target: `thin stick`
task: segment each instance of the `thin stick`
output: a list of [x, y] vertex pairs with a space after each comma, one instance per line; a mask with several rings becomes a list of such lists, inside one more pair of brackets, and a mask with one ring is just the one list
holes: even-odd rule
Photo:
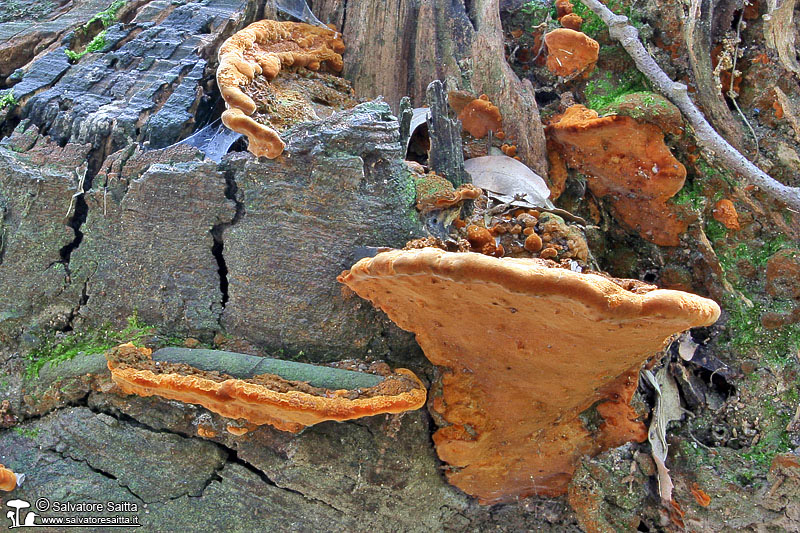
[[[69, 218], [74, 206], [77, 197], [84, 194], [84, 184], [85, 180], [88, 170], [88, 165], [83, 169], [83, 173], [80, 177], [79, 182], [77, 188], [77, 192], [72, 195], [66, 216], [66, 218]], [[80, 167], [75, 169], [77, 175], [80, 170]]]
[[638, 37], [638, 30], [627, 23], [627, 17], [615, 14], [598, 0], [582, 0], [582, 2], [608, 26], [610, 36], [621, 44], [631, 57], [641, 73], [647, 77], [656, 90], [673, 102], [682, 112], [694, 130], [698, 143], [731, 170], [737, 173], [750, 183], [759, 187], [775, 199], [800, 212], [800, 188], [787, 186], [774, 179], [747, 159], [714, 130], [689, 97], [686, 85], [671, 80], [645, 49]]
[[755, 153], [753, 157], [757, 160], [760, 153], [759, 140], [754, 129], [749, 121], [746, 117], [736, 100], [738, 94], [734, 89], [736, 74], [736, 70], [739, 53], [739, 46], [741, 42], [741, 33], [744, 17], [744, 9], [750, 4], [750, 0], [745, 0], [743, 8], [739, 16], [739, 19], [737, 24], [736, 43], [735, 49], [733, 53], [731, 73], [731, 80], [728, 94], [740, 116], [749, 129], [755, 144]]

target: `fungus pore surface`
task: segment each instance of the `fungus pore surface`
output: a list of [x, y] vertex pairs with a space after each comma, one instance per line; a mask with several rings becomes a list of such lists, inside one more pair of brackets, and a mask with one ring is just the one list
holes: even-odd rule
[[274, 158], [281, 154], [285, 145], [275, 130], [250, 118], [257, 108], [256, 102], [242, 90], [258, 76], [263, 76], [268, 80], [275, 79], [282, 67], [295, 66], [317, 71], [324, 63], [331, 71], [340, 72], [343, 66], [341, 55], [345, 48], [338, 32], [303, 23], [263, 20], [254, 23], [234, 34], [221, 45], [218, 54], [219, 64], [216, 75], [218, 86], [228, 109], [222, 115], [222, 122], [232, 130], [245, 134], [248, 138], [250, 151], [256, 155]]
[[567, 165], [587, 175], [589, 188], [597, 196], [609, 200], [615, 216], [625, 225], [639, 233], [645, 239], [661, 246], [675, 246], [679, 244], [679, 237], [686, 229], [689, 223], [674, 206], [666, 202], [683, 187], [686, 175], [685, 167], [673, 156], [665, 143], [662, 131], [653, 124], [638, 122], [631, 117], [615, 115], [600, 117], [597, 112], [580, 105], [572, 105], [558, 121], [546, 127], [549, 149], [556, 150]]
[[202, 371], [188, 365], [154, 362], [149, 349], [124, 344], [110, 350], [106, 355], [113, 380], [124, 393], [142, 396], [158, 396], [187, 403], [198, 404], [225, 417], [245, 420], [256, 425], [270, 424], [280, 430], [296, 433], [308, 426], [328, 420], [342, 421], [385, 413], [397, 413], [420, 408], [425, 402], [426, 390], [414, 373], [405, 369], [399, 369], [385, 376], [382, 382], [374, 387], [354, 390], [335, 390], [313, 387], [304, 382], [288, 381], [276, 375], [263, 374], [244, 379], [235, 379], [223, 373]]
[[[440, 370], [440, 381], [432, 387], [429, 407], [440, 427], [433, 436], [439, 457], [448, 464], [448, 481], [487, 505], [529, 495], [555, 496], [565, 493], [579, 457], [646, 437], [646, 430], [629, 404], [636, 387], [640, 363], [661, 349], [671, 335], [692, 327], [713, 324], [720, 312], [715, 302], [695, 295], [591, 274], [581, 274], [540, 259], [498, 259], [475, 253], [455, 253], [431, 248], [384, 252], [361, 260], [337, 279], [387, 313], [401, 328], [414, 332], [427, 357]], [[603, 422], [585, 425], [583, 419]]]

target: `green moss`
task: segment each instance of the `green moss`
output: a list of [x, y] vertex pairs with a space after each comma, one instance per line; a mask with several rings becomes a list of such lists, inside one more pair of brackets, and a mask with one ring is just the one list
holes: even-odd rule
[[789, 434], [785, 429], [791, 418], [787, 416], [775, 415], [771, 417], [772, 421], [766, 429], [762, 431], [759, 441], [746, 452], [741, 455], [744, 459], [752, 462], [762, 475], [766, 475], [771, 465], [773, 459], [777, 454], [787, 452], [791, 450], [791, 438]]
[[145, 337], [153, 334], [155, 329], [143, 323], [135, 312], [128, 319], [128, 325], [122, 331], [114, 331], [109, 324], [97, 329], [60, 336], [52, 336], [48, 338], [37, 348], [27, 354], [28, 365], [25, 372], [26, 378], [31, 379], [38, 377], [40, 369], [46, 364], [56, 366], [62, 362], [72, 359], [77, 356], [103, 352], [121, 343], [128, 342], [138, 343]]
[[694, 211], [703, 211], [707, 201], [703, 191], [702, 180], [696, 177], [695, 179], [686, 181], [683, 187], [671, 200], [674, 203], [678, 205], [690, 206]]
[[100, 20], [104, 28], [105, 28], [116, 22], [118, 11], [126, 4], [126, 0], [116, 0], [105, 10], [94, 15], [84, 26], [85, 29], [94, 22]]
[[[581, 16], [583, 20], [581, 31], [591, 37], [596, 38], [602, 31], [606, 30], [606, 26], [604, 22], [587, 7], [579, 1], [573, 1], [573, 12]], [[643, 24], [640, 19], [638, 14], [626, 0], [609, 0], [604, 2], [610, 10], [619, 15], [624, 15], [628, 17], [629, 23], [638, 29], [642, 28]]]
[[760, 321], [764, 313], [786, 311], [789, 304], [785, 301], [775, 299], [768, 304], [754, 302], [752, 307], [737, 299], [731, 297], [724, 304], [730, 316], [726, 326], [726, 330], [723, 342], [740, 352], [755, 352], [756, 357], [778, 367], [784, 367], [792, 363], [795, 359], [795, 355], [800, 347], [800, 324], [791, 324], [775, 329], [765, 329]]
[[17, 105], [17, 101], [14, 96], [12, 90], [10, 90], [0, 97], [0, 111], [6, 107], [13, 107]]
[[105, 47], [107, 43], [105, 39], [106, 31], [104, 30], [97, 34], [87, 46], [80, 52], [75, 52], [69, 49], [65, 49], [65, 53], [70, 60], [77, 61], [87, 54], [87, 53], [94, 52], [101, 50]]
[[13, 427], [13, 431], [18, 435], [33, 440], [37, 439], [39, 435], [39, 428], [25, 428], [17, 426]]
[[[118, 13], [122, 7], [126, 4], [126, 0], [116, 0], [105, 10], [98, 13], [93, 16], [81, 27], [76, 31], [88, 36], [94, 24], [99, 21], [103, 28], [106, 28], [116, 22]], [[77, 61], [88, 53], [99, 51], [103, 49], [107, 44], [106, 39], [106, 30], [104, 29], [95, 35], [92, 39], [81, 52], [76, 52], [68, 49], [64, 52], [71, 61]]]
[[759, 288], [753, 285], [761, 285], [759, 281], [744, 282], [731, 275], [736, 273], [742, 261], [749, 263], [756, 272], [763, 272], [770, 257], [792, 243], [784, 236], [780, 235], [760, 243], [744, 242], [729, 244], [724, 235], [720, 235], [725, 229], [720, 229], [719, 234], [715, 234], [714, 225], [708, 221], [707, 230], [711, 228], [709, 236], [714, 244], [718, 259], [729, 280], [739, 292], [750, 300], [753, 305], [749, 305], [740, 298], [729, 294], [723, 304], [729, 315], [721, 343], [740, 353], [747, 353], [751, 356], [781, 368], [791, 364], [795, 359], [795, 354], [800, 347], [800, 324], [790, 324], [774, 329], [763, 328], [761, 317], [766, 313], [784, 313], [793, 309], [793, 301], [786, 299], [776, 298], [762, 299], [755, 295], [763, 292], [763, 287]]
[[610, 107], [616, 101], [626, 94], [647, 91], [646, 79], [637, 69], [630, 69], [615, 77], [611, 72], [606, 71], [588, 82], [584, 92], [587, 107], [596, 111], [601, 112], [606, 108]]
[[713, 219], [711, 219], [706, 221], [705, 233], [708, 238], [712, 243], [717, 240], [725, 238], [727, 235], [728, 230], [724, 225]]
[[617, 96], [602, 108], [596, 110], [602, 115], [609, 114], [621, 114], [639, 120], [653, 120], [669, 111], [669, 102], [663, 97], [657, 94], [647, 91], [638, 91], [634, 92], [625, 92]]
[[749, 262], [758, 269], [765, 267], [767, 262], [771, 256], [790, 245], [790, 241], [784, 235], [780, 235], [774, 238], [765, 241], [760, 246], [749, 243], [743, 243], [717, 251], [720, 262], [726, 270], [731, 270], [739, 261], [744, 260]]
[[528, 31], [530, 31], [540, 24], [554, 22], [556, 19], [556, 9], [554, 4], [540, 1], [531, 1], [524, 4], [520, 7], [519, 12], [523, 15], [526, 22], [525, 26]]
[[733, 186], [737, 185], [737, 181], [732, 177], [731, 172], [720, 170], [708, 163], [704, 158], [699, 158], [696, 163], [696, 167], [703, 176], [714, 178], [718, 178]]

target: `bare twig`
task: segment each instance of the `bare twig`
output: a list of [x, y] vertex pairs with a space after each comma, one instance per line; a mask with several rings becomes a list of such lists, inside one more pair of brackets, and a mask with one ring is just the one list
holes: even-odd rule
[[747, 125], [754, 140], [755, 146], [754, 160], [758, 158], [760, 151], [759, 144], [759, 140], [754, 129], [749, 121], [746, 117], [736, 100], [738, 94], [735, 90], [735, 82], [737, 75], [737, 64], [740, 53], [741, 31], [745, 25], [744, 20], [744, 9], [750, 5], [750, 0], [745, 0], [743, 8], [739, 15], [736, 33], [735, 48], [733, 53], [732, 62], [730, 86], [727, 93], [743, 121]]
[[638, 30], [627, 23], [627, 17], [615, 14], [598, 0], [582, 0], [585, 6], [595, 13], [608, 27], [610, 36], [621, 44], [631, 57], [641, 73], [646, 76], [656, 90], [673, 102], [682, 112], [694, 130], [698, 143], [717, 158], [726, 166], [743, 177], [748, 182], [761, 188], [775, 199], [800, 212], [800, 188], [786, 186], [765, 173], [734, 148], [714, 130], [689, 97], [686, 85], [673, 81], [658, 65], [644, 47], [638, 37]]

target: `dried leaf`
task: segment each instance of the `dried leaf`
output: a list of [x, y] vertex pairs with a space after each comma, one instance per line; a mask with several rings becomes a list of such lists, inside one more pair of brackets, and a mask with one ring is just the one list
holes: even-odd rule
[[413, 136], [416, 129], [420, 126], [426, 123], [428, 118], [430, 114], [430, 109], [427, 107], [421, 107], [419, 108], [414, 108], [413, 111], [409, 129], [408, 139], [406, 141], [405, 151], [407, 152], [410, 141]]
[[669, 471], [665, 464], [668, 451], [668, 445], [666, 441], [666, 432], [669, 421], [681, 419], [682, 413], [678, 389], [674, 379], [668, 374], [667, 367], [662, 367], [655, 376], [649, 370], [645, 370], [641, 373], [656, 391], [657, 398], [648, 434], [648, 440], [651, 446], [653, 459], [656, 463], [658, 471], [659, 493], [663, 501], [668, 502], [672, 500], [672, 495], [673, 484], [669, 475]]
[[697, 349], [698, 344], [694, 342], [689, 332], [685, 332], [680, 336], [679, 341], [678, 348], [678, 352], [681, 358], [686, 361], [691, 361]]
[[530, 207], [554, 207], [549, 199], [550, 191], [545, 181], [541, 177], [520, 161], [504, 155], [493, 155], [474, 158], [465, 161], [464, 168], [470, 175], [474, 185], [483, 189], [493, 197], [504, 203], [513, 201], [515, 196], [524, 194], [524, 203], [530, 204]]
[[666, 502], [672, 501], [672, 493], [674, 486], [669, 475], [669, 471], [662, 459], [653, 454], [653, 457], [656, 464], [658, 481], [659, 494], [662, 500]]

